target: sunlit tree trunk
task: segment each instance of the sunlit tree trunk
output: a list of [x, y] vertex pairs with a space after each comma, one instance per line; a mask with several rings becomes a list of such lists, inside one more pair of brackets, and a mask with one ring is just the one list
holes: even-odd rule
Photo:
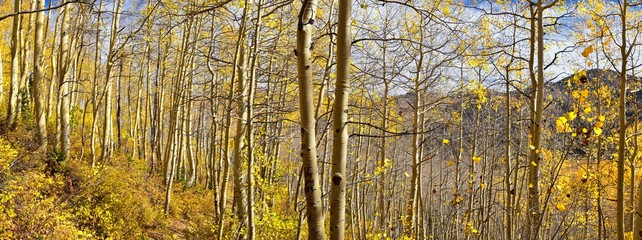
[[[420, 178], [419, 180], [420, 151], [420, 137], [418, 132], [420, 128], [421, 112], [422, 111], [420, 105], [422, 101], [421, 99], [422, 95], [421, 94], [422, 70], [424, 58], [423, 45], [420, 44], [418, 48], [419, 54], [415, 69], [416, 76], [413, 79], [414, 97], [412, 106], [413, 106], [412, 128], [415, 132], [412, 136], [411, 169], [411, 182], [409, 186], [409, 196], [408, 200], [406, 221], [404, 227], [405, 235], [412, 238], [418, 238], [417, 233], [418, 226], [416, 226], [418, 216], [419, 192]], [[419, 29], [419, 39], [423, 40], [423, 29]], [[424, 24], [420, 24], [421, 27]]]
[[234, 83], [238, 70], [237, 66], [241, 58], [241, 45], [245, 38], [244, 38], [243, 34], [246, 22], [246, 16], [247, 12], [244, 11], [242, 20], [238, 36], [235, 47], [233, 64], [232, 69], [232, 75], [230, 79], [230, 88], [227, 100], [226, 112], [228, 113], [225, 119], [224, 132], [223, 157], [223, 170], [221, 182], [221, 186], [219, 204], [219, 211], [221, 215], [218, 219], [218, 239], [222, 239], [224, 230], [224, 219], [227, 195], [227, 184], [229, 179], [230, 165], [231, 160], [230, 145], [231, 126], [233, 117], [231, 113], [233, 112], [236, 93], [236, 86]]
[[301, 146], [302, 170], [306, 201], [309, 240], [318, 240], [325, 239], [324, 224], [321, 197], [321, 191], [319, 183], [317, 162], [316, 139], [316, 120], [314, 119], [313, 90], [312, 60], [311, 45], [313, 26], [317, 9], [317, 0], [304, 0], [298, 16], [297, 31], [297, 46], [296, 51], [298, 58], [297, 67], [299, 91], [299, 102], [301, 133]]
[[100, 0], [98, 4], [98, 8], [96, 24], [95, 49], [94, 54], [93, 71], [91, 96], [92, 110], [92, 114], [90, 140], [90, 145], [91, 157], [92, 159], [91, 164], [92, 168], [95, 166], [97, 158], [96, 147], [96, 141], [98, 106], [98, 101], [97, 97], [98, 93], [98, 73], [99, 59], [101, 55], [100, 50], [100, 42], [101, 22], [102, 4], [102, 0]]
[[234, 138], [234, 169], [233, 173], [234, 181], [234, 194], [235, 212], [240, 222], [245, 222], [247, 217], [246, 192], [244, 188], [247, 181], [243, 173], [244, 158], [242, 151], [245, 146], [244, 138], [246, 129], [244, 122], [247, 118], [245, 98], [248, 88], [246, 81], [247, 77], [247, 54], [245, 48], [244, 43], [239, 43], [242, 44], [240, 51], [238, 70], [237, 89], [236, 108], [239, 118], [236, 123], [236, 134]]
[[251, 60], [247, 85], [248, 90], [247, 94], [246, 128], [247, 154], [247, 201], [248, 225], [248, 240], [254, 240], [256, 236], [256, 229], [254, 217], [254, 187], [253, 183], [254, 179], [253, 177], [254, 157], [254, 131], [253, 133], [254, 100], [256, 81], [256, 74], [257, 62], [259, 58], [258, 52], [260, 36], [261, 16], [262, 15], [263, 1], [259, 0], [257, 6], [257, 16], [254, 28], [254, 34], [252, 42], [252, 47]]
[[111, 73], [113, 69], [116, 55], [115, 48], [118, 34], [119, 24], [123, 0], [116, 0], [113, 9], [114, 15], [112, 21], [111, 31], [105, 76], [105, 94], [104, 125], [104, 131], [103, 135], [101, 160], [104, 162], [111, 156], [113, 150], [112, 116], [112, 102], [113, 88], [111, 78]]
[[621, 10], [620, 14], [621, 28], [621, 43], [620, 41], [621, 67], [619, 72], [620, 76], [619, 97], [618, 103], [619, 105], [618, 113], [619, 121], [618, 131], [619, 137], [618, 141], [617, 172], [617, 213], [616, 217], [617, 227], [616, 232], [619, 240], [623, 240], [625, 235], [624, 224], [624, 183], [625, 165], [624, 165], [626, 150], [626, 107], [627, 65], [628, 56], [629, 52], [627, 50], [627, 28], [626, 24], [627, 16], [628, 1], [624, 0], [620, 6]]
[[[35, 29], [37, 14], [28, 14], [28, 28], [21, 28], [20, 36], [21, 59], [25, 59], [21, 63], [20, 77], [18, 99], [18, 104], [16, 110], [19, 117], [21, 112], [32, 112], [34, 105], [34, 101], [32, 93], [32, 84], [29, 83], [30, 77], [35, 75], [35, 66], [36, 62], [25, 60], [34, 57], [33, 52], [35, 48], [35, 44], [32, 37], [34, 33]], [[38, 2], [34, 0], [31, 3], [30, 10], [36, 10], [38, 7]], [[21, 15], [21, 22], [24, 22], [27, 15]]]
[[[15, 128], [17, 124], [18, 112], [17, 110], [18, 106], [18, 102], [20, 67], [19, 49], [21, 26], [21, 15], [17, 15], [13, 17], [13, 23], [11, 39], [11, 79], [10, 84], [8, 105], [7, 112], [7, 119], [6, 121], [9, 128]], [[19, 12], [21, 5], [22, 0], [14, 0], [14, 12]]]
[[[186, 139], [185, 142], [185, 147], [187, 159], [186, 159], [189, 164], [189, 178], [186, 183], [186, 187], [191, 187], [195, 184], [197, 179], [196, 158], [194, 154], [192, 141], [192, 128], [193, 116], [192, 109], [194, 106], [194, 101], [191, 100], [193, 92], [193, 73], [187, 73], [190, 74], [187, 84], [186, 88], [187, 90], [185, 98], [187, 109], [184, 117], [185, 125], [183, 133]], [[190, 70], [193, 71], [194, 64], [192, 62]], [[192, 54], [194, 53], [192, 50]]]
[[350, 63], [352, 38], [351, 34], [351, 16], [352, 0], [340, 0], [338, 5], [339, 9], [337, 36], [337, 77], [335, 87], [335, 100], [333, 108], [333, 143], [332, 160], [330, 202], [330, 238], [336, 240], [344, 240], [345, 222], [346, 169], [348, 138], [348, 129], [347, 125], [348, 117], [348, 99], [350, 91]]
[[[506, 77], [505, 90], [506, 105], [505, 134], [504, 165], [505, 169], [504, 182], [504, 189], [505, 198], [504, 202], [505, 208], [505, 236], [506, 240], [512, 240], [513, 236], [512, 212], [512, 200], [513, 198], [511, 180], [511, 105], [510, 82], [510, 64], [505, 67], [505, 79]], [[512, 64], [512, 57], [511, 62]]]
[[[540, 156], [539, 152], [541, 148], [541, 125], [542, 121], [544, 80], [543, 77], [543, 42], [542, 7], [541, 1], [538, 1], [535, 7], [531, 4], [530, 9], [531, 15], [530, 24], [531, 28], [530, 33], [530, 48], [529, 69], [530, 73], [532, 90], [531, 99], [531, 117], [529, 129], [530, 134], [530, 138], [528, 142], [529, 146], [528, 181], [528, 205], [526, 210], [527, 218], [527, 238], [532, 239], [539, 239], [540, 213], [539, 190], [539, 172]], [[535, 54], [537, 54], [537, 63], [535, 63]], [[535, 71], [535, 66], [537, 66], [537, 77]]]
[[[642, 178], [638, 183], [638, 188], [637, 193], [638, 191], [637, 201], [634, 212], [634, 216], [632, 217], [636, 220], [634, 221], [633, 238], [636, 240], [642, 240]], [[635, 183], [630, 183], [633, 184]]]
[[[52, 81], [49, 82], [46, 101], [46, 110], [45, 115], [47, 120], [52, 117], [53, 108], [55, 107], [56, 114], [55, 117], [56, 136], [53, 148], [58, 150], [58, 145], [60, 141], [60, 93], [59, 89], [55, 89], [57, 81], [59, 78], [59, 71], [61, 70], [60, 61], [60, 56], [62, 53], [62, 29], [65, 7], [63, 7], [61, 12], [56, 16], [53, 28], [53, 44], [50, 56], [51, 70], [51, 77]], [[49, 25], [52, 11], [49, 11], [45, 19], [45, 29], [49, 29]], [[47, 39], [49, 31], [45, 31], [44, 35], [44, 39]], [[50, 1], [48, 5], [52, 5]], [[58, 37], [60, 34], [60, 40]]]
[[70, 92], [69, 87], [71, 84], [71, 64], [76, 61], [72, 58], [76, 55], [71, 52], [70, 39], [71, 30], [70, 21], [71, 15], [73, 10], [71, 6], [68, 5], [63, 8], [63, 14], [61, 29], [60, 52], [58, 62], [58, 93], [60, 105], [59, 120], [60, 118], [60, 139], [60, 143], [58, 145], [60, 148], [61, 159], [66, 159], [68, 155], [70, 146], [69, 103], [69, 94]]
[[[38, 12], [36, 15], [35, 34], [33, 60], [35, 68], [34, 67], [33, 88], [33, 93], [35, 105], [35, 115], [37, 126], [37, 138], [39, 145], [45, 149], [47, 148], [48, 142], [46, 123], [43, 88], [44, 78], [44, 64], [43, 60], [44, 52], [44, 25], [45, 16], [43, 12]], [[45, 0], [37, 0], [37, 9], [45, 9]]]
[[388, 129], [388, 117], [389, 113], [388, 106], [389, 88], [390, 82], [387, 78], [387, 63], [386, 54], [387, 50], [385, 42], [382, 51], [382, 75], [384, 87], [382, 99], [382, 113], [380, 138], [380, 153], [379, 166], [382, 170], [380, 180], [377, 186], [378, 187], [377, 194], [379, 196], [376, 209], [377, 213], [379, 213], [379, 221], [378, 223], [381, 231], [386, 232], [389, 228], [387, 220], [387, 213], [385, 205], [386, 193], [386, 163], [387, 153], [386, 149], [387, 141], [386, 133]]

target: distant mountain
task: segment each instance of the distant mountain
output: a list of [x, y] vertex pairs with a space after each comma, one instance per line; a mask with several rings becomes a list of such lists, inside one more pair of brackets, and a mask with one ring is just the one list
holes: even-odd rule
[[[548, 83], [545, 90], [545, 102], [547, 106], [545, 110], [546, 114], [556, 116], [572, 110], [572, 105], [576, 103], [572, 97], [568, 87], [568, 81], [571, 80], [572, 84], [571, 90], [586, 89], [590, 92], [594, 92], [605, 85], [610, 90], [611, 96], [612, 107], [617, 107], [617, 101], [619, 94], [619, 87], [620, 81], [619, 74], [615, 71], [611, 70], [591, 69], [586, 71], [586, 78], [582, 77], [579, 81], [572, 81], [574, 75], [570, 75], [558, 81]], [[439, 104], [444, 105], [439, 108], [443, 111], [450, 113], [459, 109], [461, 97], [458, 93], [451, 93], [447, 96], [442, 94], [434, 93], [426, 96], [430, 102], [440, 99]], [[410, 116], [414, 110], [413, 104], [416, 93], [412, 92], [394, 96], [400, 114]], [[642, 91], [639, 91], [642, 83], [642, 78], [629, 75], [628, 79], [629, 94], [635, 94], [636, 102], [642, 104]], [[505, 95], [504, 91], [487, 88], [489, 102], [492, 98]], [[527, 95], [531, 92], [530, 87], [519, 91], [513, 90], [510, 94], [512, 98], [518, 98], [523, 94]], [[465, 93], [464, 100], [469, 105], [474, 104], [474, 96], [470, 93]], [[466, 116], [472, 114], [470, 107], [467, 107]], [[499, 106], [500, 111], [505, 106]], [[629, 99], [629, 104], [633, 103]]]

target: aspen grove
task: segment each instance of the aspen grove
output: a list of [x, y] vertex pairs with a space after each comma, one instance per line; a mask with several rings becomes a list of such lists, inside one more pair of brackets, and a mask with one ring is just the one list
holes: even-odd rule
[[115, 0], [0, 0], [0, 239], [309, 239], [313, 240], [384, 239], [642, 239], [642, 117], [642, 0]]

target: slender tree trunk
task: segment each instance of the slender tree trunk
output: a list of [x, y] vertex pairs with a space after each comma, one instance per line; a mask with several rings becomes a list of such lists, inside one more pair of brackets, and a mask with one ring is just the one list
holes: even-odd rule
[[[13, 25], [11, 39], [11, 82], [9, 91], [9, 100], [7, 116], [7, 124], [10, 129], [14, 129], [17, 124], [18, 109], [19, 80], [20, 62], [19, 53], [20, 45], [19, 34], [21, 31], [21, 15], [17, 15], [13, 17]], [[19, 12], [21, 5], [22, 0], [14, 0], [14, 12]]]
[[246, 83], [247, 61], [245, 46], [241, 46], [238, 69], [237, 90], [237, 111], [240, 118], [236, 123], [236, 134], [234, 138], [234, 169], [233, 173], [234, 179], [234, 195], [236, 215], [241, 223], [245, 223], [247, 217], [246, 192], [243, 186], [248, 182], [243, 173], [243, 162], [244, 158], [242, 152], [243, 148], [245, 148], [244, 137], [246, 131], [244, 122], [247, 118], [247, 113], [245, 109], [247, 106], [244, 99], [247, 94], [248, 87]]
[[[177, 171], [177, 159], [180, 153], [180, 148], [178, 152], [173, 150], [172, 151], [168, 151], [167, 156], [169, 156], [167, 163], [167, 174], [168, 176], [167, 181], [164, 210], [164, 214], [167, 215], [170, 213], [170, 209], [172, 189], [175, 175]], [[174, 114], [174, 121], [173, 132], [168, 133], [173, 136], [173, 140], [169, 142], [173, 145], [172, 149], [175, 149], [175, 147], [180, 145], [180, 132], [181, 126], [177, 122], [177, 118], [182, 114], [181, 107], [178, 107], [177, 113]], [[179, 101], [178, 99], [174, 102]]]
[[256, 79], [256, 74], [257, 62], [259, 58], [258, 51], [259, 46], [261, 19], [263, 5], [263, 1], [259, 0], [257, 6], [257, 19], [255, 25], [254, 34], [252, 44], [252, 57], [250, 65], [250, 74], [247, 85], [248, 91], [247, 101], [246, 126], [247, 152], [247, 191], [248, 233], [248, 240], [255, 240], [256, 228], [254, 220], [254, 195], [253, 174], [254, 160], [253, 121], [254, 109], [253, 109], [255, 89]]
[[618, 132], [619, 136], [618, 145], [617, 168], [617, 214], [616, 218], [617, 226], [617, 236], [619, 240], [624, 240], [624, 183], [625, 165], [624, 165], [626, 150], [626, 97], [627, 73], [626, 69], [628, 57], [626, 41], [627, 40], [626, 17], [628, 4], [628, 0], [624, 0], [620, 7], [621, 11], [620, 19], [622, 26], [621, 41], [620, 45], [621, 57], [620, 80], [619, 99], [619, 108], [618, 112], [619, 120], [619, 128]]
[[102, 0], [99, 1], [97, 16], [95, 43], [94, 59], [93, 68], [94, 71], [92, 81], [91, 99], [92, 105], [92, 118], [91, 122], [90, 145], [91, 157], [92, 159], [91, 164], [92, 168], [95, 167], [96, 162], [97, 158], [96, 147], [96, 141], [98, 106], [97, 96], [98, 94], [98, 65], [99, 59], [101, 55], [100, 50], [100, 42], [101, 22], [102, 4]]
[[113, 10], [114, 14], [112, 21], [111, 32], [105, 77], [105, 95], [104, 124], [104, 131], [102, 145], [102, 153], [100, 158], [104, 163], [111, 155], [113, 150], [112, 127], [112, 102], [113, 88], [111, 80], [111, 71], [113, 70], [116, 54], [114, 51], [117, 39], [120, 19], [120, 14], [122, 7], [122, 0], [116, 0]]
[[505, 198], [505, 236], [506, 240], [512, 240], [513, 234], [512, 220], [513, 218], [511, 210], [512, 208], [512, 202], [513, 192], [511, 184], [511, 116], [511, 105], [510, 82], [510, 64], [506, 68], [505, 74], [506, 80], [505, 90], [506, 106], [505, 140], [505, 151], [504, 160], [505, 174], [504, 178]]
[[[123, 69], [125, 66], [125, 60], [120, 62], [119, 70], [117, 78], [115, 82], [116, 96], [115, 100], [116, 108], [116, 114], [115, 118], [116, 122], [116, 138], [115, 149], [120, 150], [122, 146], [122, 134], [121, 130], [122, 122], [122, 113], [121, 100], [122, 88], [121, 90], [122, 83]], [[128, 75], [127, 79], [131, 78]]]
[[382, 170], [377, 193], [379, 197], [376, 209], [379, 214], [379, 223], [381, 231], [386, 232], [389, 227], [386, 220], [387, 216], [387, 212], [385, 208], [386, 190], [386, 157], [387, 159], [386, 151], [387, 139], [386, 134], [388, 127], [388, 117], [389, 113], [388, 108], [389, 80], [387, 78], [387, 62], [386, 55], [387, 49], [385, 43], [383, 43], [382, 56], [382, 69], [383, 73], [382, 75], [384, 86], [384, 90], [382, 99], [383, 109], [382, 107], [383, 115], [381, 126], [382, 128], [380, 134], [380, 153], [379, 166]]
[[[423, 66], [424, 57], [422, 44], [419, 47], [419, 58], [416, 65], [416, 75], [413, 80], [414, 90], [413, 115], [412, 128], [415, 132], [412, 136], [411, 171], [411, 179], [409, 197], [408, 201], [406, 221], [404, 225], [405, 229], [405, 235], [412, 238], [418, 238], [417, 233], [418, 226], [416, 226], [418, 214], [417, 206], [418, 202], [419, 175], [420, 149], [420, 137], [418, 132], [420, 127], [420, 115], [421, 93], [420, 95], [422, 77], [421, 70]], [[423, 30], [420, 28], [420, 39], [423, 39]], [[421, 27], [423, 24], [423, 17], [420, 25]]]
[[248, 13], [244, 11], [244, 15], [241, 24], [236, 44], [231, 80], [230, 81], [230, 87], [226, 109], [228, 113], [225, 120], [224, 130], [223, 159], [223, 170], [221, 183], [220, 198], [219, 202], [220, 206], [219, 212], [221, 213], [221, 217], [218, 218], [218, 239], [222, 239], [223, 235], [225, 208], [226, 208], [227, 190], [227, 183], [229, 180], [229, 174], [231, 157], [230, 150], [230, 140], [232, 117], [232, 113], [235, 101], [236, 87], [234, 83], [237, 74], [238, 68], [236, 67], [239, 63], [241, 52], [241, 45], [244, 38], [242, 33], [245, 27], [246, 19], [245, 14]]
[[[21, 28], [20, 47], [22, 49], [20, 58], [25, 60], [21, 62], [21, 75], [17, 108], [16, 108], [18, 116], [23, 112], [31, 112], [35, 107], [31, 86], [33, 85], [29, 83], [30, 76], [35, 76], [35, 66], [36, 62], [32, 61], [28, 61], [25, 59], [34, 57], [33, 52], [35, 44], [31, 37], [27, 36], [32, 34], [35, 29], [34, 27], [36, 23], [37, 14], [29, 14], [28, 26], [27, 29]], [[30, 10], [36, 10], [38, 7], [38, 2], [34, 0], [31, 3]], [[25, 16], [21, 16], [21, 21], [24, 22]]]
[[[529, 142], [529, 147], [530, 151], [529, 155], [528, 174], [528, 205], [527, 210], [528, 230], [528, 238], [533, 239], [539, 239], [540, 218], [541, 220], [539, 193], [539, 167], [541, 158], [540, 154], [541, 144], [541, 126], [543, 115], [543, 94], [544, 88], [543, 67], [543, 25], [542, 21], [543, 17], [542, 13], [543, 9], [541, 1], [536, 4], [537, 11], [534, 13], [532, 5], [531, 7], [531, 14], [536, 14], [531, 20], [531, 50], [530, 57], [533, 61], [535, 52], [537, 55], [537, 77], [535, 77], [534, 68], [532, 61], [529, 66], [531, 74], [532, 87], [534, 92], [531, 100], [532, 104], [531, 121], [530, 128], [531, 138]], [[537, 42], [537, 51], [534, 47], [534, 42]]]
[[[46, 104], [47, 106], [45, 115], [46, 119], [50, 119], [53, 107], [56, 106], [56, 117], [55, 115], [56, 123], [56, 137], [53, 148], [57, 150], [60, 139], [60, 126], [59, 122], [60, 114], [60, 101], [55, 101], [60, 99], [60, 93], [59, 89], [55, 89], [56, 83], [59, 81], [53, 81], [59, 79], [59, 73], [61, 66], [59, 66], [60, 56], [62, 53], [62, 48], [61, 44], [63, 35], [58, 33], [62, 32], [62, 26], [61, 22], [63, 19], [64, 7], [63, 10], [56, 18], [54, 25], [54, 30], [52, 52], [50, 56], [51, 68], [51, 80], [49, 83], [47, 94]], [[48, 29], [51, 10], [45, 19], [45, 29]], [[45, 31], [44, 39], [46, 39], [49, 31]], [[59, 41], [58, 38], [59, 35], [61, 36]], [[59, 44], [55, 44], [57, 40]]]
[[302, 171], [304, 178], [304, 190], [306, 198], [307, 217], [308, 225], [309, 239], [314, 240], [320, 240], [325, 239], [324, 224], [321, 197], [321, 191], [318, 176], [316, 141], [316, 121], [314, 118], [313, 91], [312, 57], [311, 48], [312, 32], [314, 28], [313, 24], [315, 20], [314, 16], [317, 10], [317, 0], [304, 0], [298, 17], [297, 34], [297, 52], [298, 60], [297, 65], [299, 92], [300, 117], [301, 133], [301, 145]]
[[642, 240], [642, 179], [641, 179], [638, 184], [638, 193], [637, 204], [635, 208], [634, 215], [634, 220], [633, 239], [638, 240]]
[[[37, 124], [37, 136], [38, 144], [45, 149], [47, 149], [48, 141], [44, 107], [43, 83], [45, 81], [44, 76], [44, 64], [43, 60], [44, 52], [44, 25], [45, 16], [43, 12], [38, 12], [36, 15], [35, 34], [33, 60], [35, 68], [34, 67], [33, 88], [33, 92], [35, 103], [35, 116]], [[45, 9], [45, 0], [37, 0], [37, 9]]]
[[60, 49], [58, 65], [59, 69], [58, 74], [58, 93], [60, 105], [60, 117], [59, 115], [60, 123], [60, 144], [59, 142], [61, 158], [63, 160], [67, 158], [70, 147], [70, 128], [69, 121], [70, 116], [69, 112], [70, 108], [69, 101], [69, 85], [71, 85], [71, 65], [74, 61], [73, 57], [77, 55], [71, 53], [71, 48], [69, 39], [71, 34], [70, 19], [70, 13], [71, 15], [73, 10], [70, 5], [66, 5], [63, 9], [63, 16], [61, 28], [61, 32]]
[[339, 0], [339, 6], [337, 44], [337, 77], [335, 87], [335, 100], [333, 108], [333, 140], [331, 185], [330, 198], [330, 238], [336, 240], [344, 240], [345, 222], [345, 202], [346, 180], [347, 147], [348, 143], [348, 129], [347, 125], [348, 117], [348, 100], [350, 89], [350, 74], [351, 40], [351, 16], [352, 0]]

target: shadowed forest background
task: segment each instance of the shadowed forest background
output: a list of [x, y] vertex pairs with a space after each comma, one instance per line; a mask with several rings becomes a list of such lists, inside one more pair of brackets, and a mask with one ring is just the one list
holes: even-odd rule
[[642, 93], [641, 64], [642, 2], [635, 0], [475, 0], [402, 1], [391, 0], [0, 0], [0, 239], [478, 239], [642, 239], [642, 145]]

